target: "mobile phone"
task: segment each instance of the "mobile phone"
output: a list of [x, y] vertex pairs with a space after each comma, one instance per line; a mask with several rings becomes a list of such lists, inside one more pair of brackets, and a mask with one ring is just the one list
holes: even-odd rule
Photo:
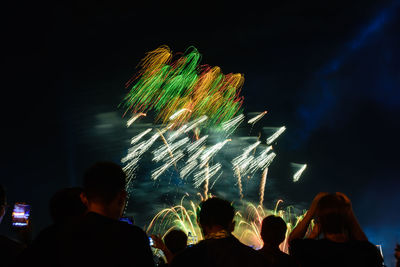
[[196, 235], [192, 235], [192, 233], [190, 232], [188, 232], [187, 246], [190, 247], [197, 243], [198, 238], [197, 237]]
[[149, 238], [149, 242], [150, 246], [153, 246], [154, 244], [153, 240], [150, 236]]
[[28, 226], [29, 222], [30, 210], [30, 205], [28, 205], [24, 203], [16, 203], [14, 206], [14, 208], [12, 214], [12, 226], [17, 227], [24, 227]]
[[123, 217], [121, 217], [120, 220], [121, 221], [125, 222], [132, 225], [134, 224], [133, 217], [127, 216]]

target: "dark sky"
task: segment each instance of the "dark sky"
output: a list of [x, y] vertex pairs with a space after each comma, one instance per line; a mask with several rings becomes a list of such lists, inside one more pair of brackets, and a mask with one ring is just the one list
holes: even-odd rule
[[118, 161], [125, 148], [123, 133], [116, 131], [108, 135], [110, 140], [91, 135], [97, 114], [119, 111], [116, 107], [126, 92], [124, 84], [135, 71], [135, 67], [146, 52], [166, 43], [174, 52], [181, 52], [191, 45], [195, 46], [203, 56], [202, 63], [220, 66], [224, 73], [237, 72], [244, 73], [246, 81], [241, 94], [245, 97], [244, 108], [247, 112], [269, 110], [266, 121], [271, 126], [286, 125], [287, 131], [279, 140], [275, 177], [285, 177], [288, 162], [306, 162], [309, 166], [301, 181], [294, 186], [287, 178], [274, 183], [276, 190], [293, 203], [309, 203], [318, 191], [343, 191], [352, 198], [357, 215], [370, 238], [376, 243], [384, 243], [384, 249], [390, 252], [396, 241], [400, 242], [400, 216], [398, 210], [400, 181], [398, 168], [400, 97], [400, 1], [289, 1], [226, 3], [202, 2], [175, 4], [169, 1], [138, 3], [134, 1], [77, 1], [66, 4], [17, 3], [8, 9], [3, 37], [6, 70], [2, 93], [2, 109], [3, 153], [1, 183], [7, 187], [10, 202], [22, 200], [31, 203], [37, 220], [36, 232], [48, 224], [47, 202], [53, 192], [61, 187], [79, 184], [83, 170], [98, 158]]

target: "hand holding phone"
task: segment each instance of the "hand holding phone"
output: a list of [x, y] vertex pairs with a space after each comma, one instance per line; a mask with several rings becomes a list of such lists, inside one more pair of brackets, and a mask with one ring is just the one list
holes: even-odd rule
[[129, 216], [124, 216], [126, 217], [121, 217], [120, 220], [121, 221], [125, 222], [129, 224], [133, 225], [134, 223], [133, 217]]
[[17, 227], [27, 227], [29, 223], [30, 218], [30, 205], [28, 205], [24, 203], [16, 203], [14, 206], [14, 208], [12, 214], [12, 226]]

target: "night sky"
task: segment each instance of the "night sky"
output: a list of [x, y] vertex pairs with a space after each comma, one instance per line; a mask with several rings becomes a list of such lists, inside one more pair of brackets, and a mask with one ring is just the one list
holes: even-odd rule
[[[342, 191], [349, 195], [361, 224], [372, 242], [383, 246], [386, 262], [390, 266], [395, 243], [400, 241], [400, 214], [398, 206], [400, 202], [399, 158], [400, 72], [400, 1], [338, 1], [288, 1], [227, 3], [201, 2], [175, 4], [167, 1], [138, 3], [131, 1], [118, 4], [114, 1], [77, 1], [67, 4], [18, 3], [8, 9], [2, 41], [6, 68], [2, 85], [2, 137], [1, 183], [6, 187], [10, 204], [16, 201], [24, 201], [32, 204], [34, 234], [50, 223], [47, 207], [49, 198], [59, 188], [80, 184], [84, 169], [97, 160], [112, 160], [117, 162], [126, 151], [126, 133], [115, 127], [105, 131], [96, 129], [98, 122], [121, 117], [123, 112], [118, 106], [126, 92], [124, 84], [135, 73], [137, 64], [146, 52], [165, 44], [175, 52], [182, 52], [192, 45], [203, 55], [202, 63], [221, 67], [224, 73], [244, 73], [245, 83], [242, 91], [245, 112], [269, 111], [263, 122], [268, 126], [286, 126], [287, 130], [280, 138], [276, 150], [278, 155], [270, 178], [275, 194], [267, 197], [272, 203], [277, 195], [292, 204], [308, 205], [318, 191]], [[303, 162], [309, 165], [300, 182], [293, 185], [287, 171], [290, 162]], [[7, 232], [9, 221], [5, 220], [0, 227], [2, 232]]]

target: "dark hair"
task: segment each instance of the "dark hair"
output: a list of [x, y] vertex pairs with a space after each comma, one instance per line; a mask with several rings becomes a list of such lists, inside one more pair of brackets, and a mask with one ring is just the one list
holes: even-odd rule
[[121, 166], [112, 162], [108, 162], [98, 162], [93, 165], [85, 172], [84, 179], [84, 192], [89, 200], [98, 201], [102, 203], [107, 204], [111, 203], [118, 193], [125, 190], [126, 182], [126, 175]]
[[215, 197], [205, 200], [201, 204], [199, 215], [199, 221], [202, 226], [212, 226], [217, 225], [222, 227], [227, 230], [229, 226], [233, 220], [235, 211], [232, 205], [228, 201]]
[[56, 223], [62, 223], [66, 221], [70, 218], [78, 217], [84, 215], [87, 209], [85, 205], [81, 201], [80, 195], [84, 190], [80, 187], [74, 187], [70, 188], [65, 188], [58, 191], [54, 194], [50, 200], [49, 207], [50, 214], [55, 224]]
[[181, 230], [175, 230], [177, 229], [169, 231], [164, 238], [164, 242], [166, 246], [171, 252], [172, 254], [176, 254], [181, 251], [185, 249], [187, 246], [187, 240], [188, 238], [186, 234]]
[[0, 185], [0, 206], [2, 206], [6, 204], [6, 196], [5, 191], [2, 185]]
[[349, 204], [345, 201], [342, 197], [335, 194], [330, 194], [321, 198], [318, 203], [317, 210], [317, 219], [320, 224], [322, 232], [335, 234], [340, 233], [344, 233], [345, 230], [348, 223], [348, 217], [347, 215], [350, 208]]
[[261, 237], [264, 242], [264, 243], [269, 244], [273, 246], [277, 246], [283, 242], [284, 241], [287, 229], [287, 226], [285, 222], [282, 218], [278, 216], [271, 215], [266, 217], [265, 217], [262, 222], [261, 233]]

